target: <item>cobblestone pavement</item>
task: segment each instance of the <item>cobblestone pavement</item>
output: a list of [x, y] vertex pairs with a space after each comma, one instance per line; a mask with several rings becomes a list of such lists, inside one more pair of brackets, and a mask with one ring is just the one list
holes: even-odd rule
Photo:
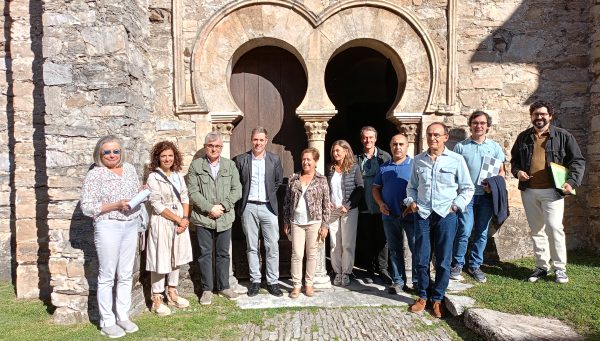
[[433, 318], [427, 313], [419, 314], [408, 313], [406, 306], [399, 307], [364, 307], [329, 309], [308, 310], [284, 313], [268, 320], [261, 326], [250, 324], [242, 325], [242, 340], [451, 340], [459, 338], [453, 332], [449, 332], [441, 321]]

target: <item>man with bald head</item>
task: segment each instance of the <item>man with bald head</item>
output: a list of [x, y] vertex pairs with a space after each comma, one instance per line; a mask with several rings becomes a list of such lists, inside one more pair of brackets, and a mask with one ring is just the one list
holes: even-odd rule
[[[414, 232], [413, 215], [403, 218], [403, 201], [406, 197], [406, 190], [410, 177], [410, 173], [413, 161], [407, 154], [409, 143], [406, 135], [398, 134], [391, 138], [390, 147], [392, 159], [382, 164], [374, 180], [372, 187], [372, 195], [382, 214], [383, 225], [389, 251], [389, 259], [392, 270], [391, 274], [393, 282], [389, 292], [397, 294], [401, 293], [407, 281], [404, 259], [403, 231], [406, 231], [410, 252], [414, 253]], [[416, 267], [413, 256], [412, 276], [413, 284], [416, 280]]]
[[[448, 139], [448, 127], [439, 121], [429, 125], [426, 130], [428, 149], [415, 156], [407, 189], [407, 197], [404, 202], [408, 207], [408, 211], [418, 213], [415, 217], [415, 255], [417, 259], [418, 289], [418, 298], [410, 308], [411, 312], [418, 313], [424, 310], [429, 295], [432, 302], [433, 317], [442, 318], [442, 301], [449, 283], [453, 243], [457, 230], [457, 212], [465, 210], [474, 193], [474, 187], [464, 157], [446, 148], [445, 144]], [[435, 281], [430, 289], [429, 265], [431, 258], [432, 245], [435, 255]]]

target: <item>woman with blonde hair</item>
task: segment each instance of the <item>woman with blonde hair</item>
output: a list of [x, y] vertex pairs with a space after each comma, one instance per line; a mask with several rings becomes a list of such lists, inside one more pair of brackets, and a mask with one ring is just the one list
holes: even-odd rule
[[355, 161], [354, 155], [348, 142], [344, 140], [336, 140], [331, 147], [331, 156], [332, 162], [329, 168], [328, 180], [330, 191], [331, 205], [331, 214], [329, 222], [331, 254], [331, 262], [335, 275], [333, 284], [345, 286], [350, 285], [350, 276], [353, 268], [356, 242], [358, 211], [357, 207], [364, 193], [363, 179], [359, 168]]
[[[138, 228], [141, 222], [141, 213], [140, 206], [130, 207], [129, 202], [142, 188], [135, 168], [125, 161], [125, 153], [121, 139], [112, 134], [101, 138], [97, 143], [93, 153], [94, 167], [89, 170], [84, 180], [80, 201], [83, 214], [94, 219], [94, 241], [98, 257], [98, 273], [97, 298], [100, 316], [101, 334], [114, 339], [138, 331], [138, 326], [130, 320], [128, 315], [131, 304], [132, 276], [138, 241]], [[115, 297], [112, 296], [116, 277]]]
[[152, 148], [150, 168], [154, 171], [149, 174], [147, 183], [151, 191], [149, 200], [153, 209], [150, 219], [150, 227], [147, 242], [147, 251], [146, 270], [151, 271], [152, 300], [153, 304], [151, 310], [161, 316], [171, 315], [171, 310], [163, 304], [163, 298], [162, 294], [165, 290], [165, 275], [168, 281], [166, 295], [168, 304], [180, 308], [189, 307], [189, 302], [178, 295], [179, 267], [192, 261], [192, 251], [190, 237], [188, 229], [189, 223], [189, 206], [188, 191], [181, 169], [182, 157], [176, 145], [169, 141], [160, 141]]

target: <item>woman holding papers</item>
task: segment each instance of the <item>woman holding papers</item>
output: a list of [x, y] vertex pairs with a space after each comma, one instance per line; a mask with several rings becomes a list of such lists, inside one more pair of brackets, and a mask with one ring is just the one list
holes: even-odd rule
[[[131, 207], [129, 202], [140, 190], [140, 182], [135, 169], [131, 164], [124, 162], [125, 152], [122, 148], [122, 142], [118, 137], [112, 135], [101, 138], [97, 143], [93, 155], [95, 165], [87, 174], [84, 181], [80, 200], [83, 214], [94, 219], [94, 239], [98, 257], [99, 265], [97, 295], [100, 317], [101, 334], [113, 338], [117, 338], [137, 331], [139, 327], [129, 320], [128, 312], [131, 304], [132, 274], [138, 239], [138, 227], [140, 223], [140, 206]], [[116, 276], [117, 281], [116, 296], [113, 300], [113, 288]]]
[[153, 209], [151, 213], [150, 226], [147, 242], [147, 253], [146, 270], [151, 271], [152, 297], [153, 304], [151, 310], [161, 316], [171, 315], [171, 311], [163, 302], [162, 294], [165, 290], [165, 274], [168, 280], [168, 286], [166, 294], [168, 304], [180, 308], [189, 307], [189, 302], [178, 295], [177, 289], [179, 277], [179, 266], [192, 261], [192, 253], [190, 237], [188, 229], [189, 223], [189, 206], [188, 191], [183, 176], [180, 172], [182, 159], [181, 155], [174, 143], [167, 141], [163, 141], [156, 144], [151, 153], [150, 169], [155, 170], [149, 175], [147, 183], [151, 191], [149, 200]]

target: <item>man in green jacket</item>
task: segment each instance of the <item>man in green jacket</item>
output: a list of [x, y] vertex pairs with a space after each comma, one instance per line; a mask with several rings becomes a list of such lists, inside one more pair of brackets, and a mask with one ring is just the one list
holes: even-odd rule
[[190, 203], [192, 207], [190, 221], [195, 228], [200, 251], [200, 255], [198, 259], [201, 276], [201, 282], [203, 291], [200, 301], [201, 305], [208, 305], [212, 303], [213, 287], [213, 271], [212, 267], [213, 243], [215, 247], [216, 261], [215, 272], [217, 283], [217, 291], [220, 295], [233, 300], [238, 299], [238, 294], [231, 289], [229, 283], [229, 267], [231, 259], [229, 251], [229, 247], [231, 240], [231, 228], [235, 218], [234, 205], [241, 198], [242, 190], [238, 171], [233, 161], [221, 156], [223, 145], [222, 136], [216, 132], [210, 132], [205, 138], [204, 148], [206, 156], [193, 161], [189, 169], [187, 178]]

